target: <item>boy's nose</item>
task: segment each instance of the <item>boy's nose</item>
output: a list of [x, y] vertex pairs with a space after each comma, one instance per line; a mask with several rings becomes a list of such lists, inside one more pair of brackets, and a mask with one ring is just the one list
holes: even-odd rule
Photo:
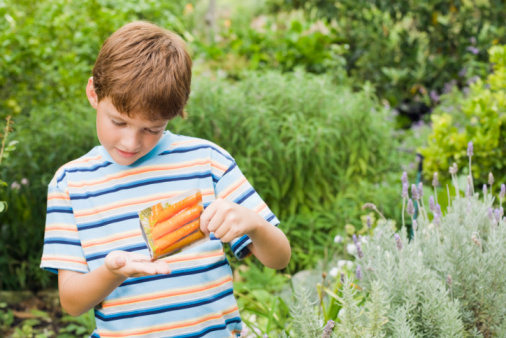
[[140, 146], [141, 142], [141, 136], [139, 132], [133, 128], [127, 128], [126, 132], [122, 135], [121, 144], [124, 148], [123, 151], [126, 151], [133, 152], [138, 150]]

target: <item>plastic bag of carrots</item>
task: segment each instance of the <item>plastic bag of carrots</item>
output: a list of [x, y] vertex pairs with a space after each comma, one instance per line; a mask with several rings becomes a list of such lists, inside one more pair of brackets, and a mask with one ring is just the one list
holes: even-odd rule
[[143, 235], [149, 249], [152, 260], [153, 260], [176, 253], [199, 244], [209, 239], [200, 230], [200, 216], [203, 210], [202, 196], [200, 190], [194, 189], [171, 198], [139, 212], [140, 224]]

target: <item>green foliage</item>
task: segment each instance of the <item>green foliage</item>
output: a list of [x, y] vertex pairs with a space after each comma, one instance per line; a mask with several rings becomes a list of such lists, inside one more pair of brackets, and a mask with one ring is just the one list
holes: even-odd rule
[[[177, 133], [192, 135], [211, 140], [222, 146], [230, 152], [253, 185], [281, 221], [283, 230], [290, 238], [293, 251], [291, 266], [295, 271], [308, 266], [313, 266], [322, 255], [324, 247], [332, 245], [332, 239], [348, 223], [357, 223], [360, 207], [364, 199], [373, 200], [381, 209], [394, 210], [396, 204], [390, 204], [397, 192], [392, 189], [390, 172], [397, 167], [399, 158], [394, 151], [397, 144], [387, 110], [380, 106], [369, 91], [351, 92], [348, 88], [334, 85], [329, 76], [317, 76], [300, 71], [282, 74], [277, 72], [256, 73], [248, 72], [243, 74], [241, 81], [233, 83], [219, 78], [215, 79], [202, 76], [195, 80], [187, 111], [190, 117], [186, 120], [176, 120], [168, 127]], [[373, 185], [386, 186], [384, 194], [373, 193]]]
[[243, 265], [236, 269], [236, 276], [234, 282], [234, 292], [237, 299], [241, 314], [242, 319], [247, 328], [244, 335], [248, 336], [247, 331], [257, 335], [264, 334], [278, 334], [285, 331], [289, 317], [289, 310], [287, 305], [280, 295], [283, 287], [287, 285], [288, 277], [278, 273], [274, 270], [264, 267], [260, 268], [254, 264], [250, 264], [247, 266]]
[[442, 98], [442, 103], [434, 112], [432, 116], [433, 130], [428, 139], [428, 145], [420, 150], [425, 158], [425, 174], [430, 176], [434, 172], [447, 172], [454, 162], [461, 166], [467, 166], [466, 154], [468, 141], [472, 141], [474, 146], [474, 162], [479, 164], [472, 167], [473, 175], [476, 183], [486, 183], [489, 172], [494, 172], [499, 181], [504, 181], [506, 177], [506, 163], [504, 159], [506, 144], [506, 45], [492, 47], [489, 51], [493, 71], [484, 82], [478, 80], [470, 86], [469, 94], [454, 91]]
[[140, 19], [149, 20], [183, 34], [184, 28], [176, 13], [181, 13], [183, 1], [160, 1], [148, 0], [115, 2], [107, 0], [79, 1], [56, 0], [28, 1], [0, 0], [0, 7], [0, 64], [0, 111], [5, 112], [9, 115], [28, 114], [34, 106], [47, 106], [59, 101], [71, 110], [76, 98], [81, 98], [86, 81], [89, 76], [100, 47], [104, 40], [114, 31], [130, 21]]
[[275, 16], [260, 15], [245, 21], [235, 17], [229, 18], [230, 26], [221, 28], [220, 37], [221, 41], [214, 44], [196, 43], [196, 51], [207, 59], [215, 62], [214, 67], [225, 70], [236, 76], [245, 66], [251, 70], [270, 69], [279, 69], [283, 71], [293, 71], [297, 68], [302, 68], [311, 73], [327, 73], [333, 76], [336, 81], [342, 83], [347, 81], [345, 66], [346, 61], [343, 56], [346, 52], [346, 47], [340, 44], [335, 28], [321, 21], [308, 20], [303, 11], [282, 13]]
[[[3, 132], [0, 136], [0, 165], [3, 159], [6, 159], [9, 155], [15, 148], [17, 141], [12, 141], [7, 143], [8, 136], [11, 130], [11, 126], [12, 122], [11, 120], [11, 116], [6, 117], [6, 125], [4, 129], [3, 127]], [[0, 199], [0, 213], [4, 212], [7, 207], [7, 203]], [[7, 183], [0, 179], [0, 186], [7, 186]]]
[[61, 322], [68, 324], [58, 331], [58, 338], [85, 337], [89, 337], [93, 332], [96, 327], [94, 313], [93, 309], [78, 317], [74, 317], [69, 315], [65, 315], [61, 318]]
[[505, 2], [500, 0], [490, 1], [466, 1], [456, 2], [448, 0], [430, 1], [420, 1], [406, 0], [393, 3], [384, 1], [356, 0], [333, 1], [327, 0], [294, 1], [289, 0], [271, 0], [272, 10], [289, 10], [294, 7], [308, 10], [316, 17], [325, 18], [335, 26], [335, 33], [343, 44], [349, 45], [349, 53], [345, 54], [347, 67], [351, 75], [361, 83], [367, 80], [372, 82], [376, 87], [380, 96], [386, 98], [395, 105], [406, 99], [427, 95], [431, 89], [441, 92], [445, 84], [455, 79], [461, 83], [476, 74], [482, 75], [485, 70], [481, 63], [487, 60], [486, 50], [494, 44], [505, 43], [505, 31], [504, 22]]

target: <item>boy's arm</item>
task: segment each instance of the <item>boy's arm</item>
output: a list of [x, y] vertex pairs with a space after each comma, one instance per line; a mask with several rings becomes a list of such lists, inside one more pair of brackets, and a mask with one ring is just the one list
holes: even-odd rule
[[162, 261], [151, 262], [149, 257], [139, 254], [121, 251], [113, 251], [106, 256], [104, 264], [98, 268], [88, 273], [83, 273], [67, 270], [59, 270], [58, 277], [60, 299], [62, 306], [70, 315], [77, 316], [81, 315], [101, 302], [113, 291], [129, 277], [136, 277], [160, 274], [166, 274], [170, 273], [169, 265]]
[[244, 235], [248, 235], [252, 242], [249, 247], [252, 253], [266, 266], [273, 269], [282, 269], [287, 266], [291, 255], [291, 250], [288, 240], [283, 232], [278, 228], [269, 223], [262, 217], [254, 211], [235, 203], [219, 198], [210, 204], [204, 211], [201, 216], [201, 230], [207, 234], [214, 231], [214, 236], [220, 239], [224, 243], [228, 243], [234, 239]]

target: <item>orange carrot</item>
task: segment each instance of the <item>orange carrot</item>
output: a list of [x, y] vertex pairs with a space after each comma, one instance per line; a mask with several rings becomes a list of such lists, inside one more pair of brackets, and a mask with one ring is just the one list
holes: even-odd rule
[[159, 257], [166, 254], [171, 252], [182, 248], [200, 239], [205, 237], [204, 233], [199, 230], [187, 236], [162, 250], [156, 249], [155, 251], [157, 256]]
[[155, 250], [163, 250], [173, 244], [179, 240], [192, 233], [199, 229], [200, 225], [200, 219], [199, 219], [187, 224], [180, 228], [162, 237], [154, 242], [157, 249]]
[[175, 215], [179, 212], [186, 208], [195, 204], [202, 200], [201, 192], [199, 191], [185, 198], [180, 201], [174, 203], [165, 208], [157, 215], [155, 223], [159, 223], [164, 221]]
[[163, 209], [163, 207], [161, 203], [158, 203], [152, 207], [152, 213], [150, 219], [150, 224], [152, 224], [156, 223], [156, 220], [158, 216]]
[[179, 228], [189, 222], [199, 217], [203, 209], [202, 205], [198, 204], [185, 209], [174, 216], [163, 222], [158, 224], [153, 228], [151, 233], [153, 240], [158, 239], [167, 234]]

